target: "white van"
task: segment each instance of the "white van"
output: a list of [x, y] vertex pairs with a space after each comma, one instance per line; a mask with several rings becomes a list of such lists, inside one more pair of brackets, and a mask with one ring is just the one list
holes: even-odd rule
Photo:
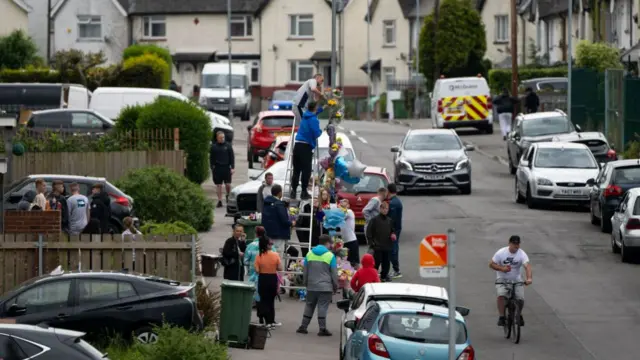
[[441, 78], [436, 81], [431, 97], [431, 116], [434, 128], [450, 128], [473, 127], [485, 132], [489, 134], [493, 133], [493, 127], [492, 106], [490, 90], [486, 80], [482, 76], [477, 77]]
[[[115, 120], [123, 109], [128, 106], [151, 104], [159, 97], [166, 97], [191, 103], [197, 107], [197, 105], [192, 103], [189, 98], [175, 91], [163, 89], [147, 88], [130, 88], [126, 87], [122, 88], [114, 87], [99, 87], [94, 92], [90, 104], [90, 108], [98, 112], [111, 119]], [[230, 142], [233, 138], [233, 128], [228, 118], [221, 115], [212, 113], [207, 111], [207, 114], [211, 121], [211, 125], [214, 132], [223, 131]]]
[[[203, 66], [199, 101], [200, 105], [208, 110], [225, 115], [229, 113], [229, 62], [218, 62], [216, 63], [208, 63]], [[234, 116], [239, 116], [244, 121], [250, 120], [251, 114], [251, 104], [252, 96], [249, 88], [250, 84], [250, 80], [251, 68], [249, 63], [232, 63], [231, 66], [231, 95], [233, 99], [232, 109]]]
[[42, 110], [66, 108], [73, 109], [88, 109], [92, 93], [86, 87], [76, 84], [29, 83], [2, 83], [0, 86], [0, 109], [9, 114], [18, 114], [21, 109], [34, 110]]

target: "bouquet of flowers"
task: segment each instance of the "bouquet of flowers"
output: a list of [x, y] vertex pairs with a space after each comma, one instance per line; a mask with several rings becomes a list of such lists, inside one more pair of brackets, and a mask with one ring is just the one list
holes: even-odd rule
[[303, 276], [301, 273], [304, 267], [302, 258], [297, 261], [291, 262], [288, 267], [288, 271], [293, 272], [300, 272], [298, 273], [291, 273], [287, 274], [287, 279], [290, 286], [303, 286]]
[[342, 119], [344, 115], [343, 93], [340, 89], [336, 88], [324, 88], [324, 96], [326, 100], [325, 110], [329, 112], [329, 123], [339, 123]]
[[347, 289], [351, 285], [349, 285], [352, 277], [355, 272], [355, 270], [348, 261], [344, 260], [340, 260], [338, 263], [338, 271], [339, 287], [343, 289]]
[[295, 207], [289, 207], [288, 212], [290, 222], [291, 221], [297, 221], [297, 220], [299, 216], [299, 208]]
[[336, 236], [333, 240], [333, 252], [337, 258], [342, 259], [346, 258], [348, 254], [348, 249], [344, 247], [344, 243], [342, 239], [341, 238]]

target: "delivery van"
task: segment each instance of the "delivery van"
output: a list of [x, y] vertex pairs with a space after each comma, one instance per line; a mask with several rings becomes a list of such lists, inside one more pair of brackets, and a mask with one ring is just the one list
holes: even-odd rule
[[250, 83], [251, 65], [248, 63], [231, 63], [231, 90], [232, 104], [229, 104], [229, 62], [205, 63], [202, 73], [199, 102], [201, 106], [210, 111], [225, 115], [229, 114], [229, 106], [231, 106], [234, 116], [241, 117], [241, 121], [248, 121], [251, 117], [251, 102], [252, 98], [250, 90]]
[[75, 109], [88, 109], [91, 97], [91, 91], [81, 85], [74, 84], [38, 83], [0, 83], [0, 109], [7, 114], [16, 116], [24, 111], [30, 111], [56, 109], [64, 108]]
[[481, 76], [476, 77], [444, 78], [438, 79], [435, 84], [431, 96], [431, 116], [434, 128], [459, 128], [472, 127], [489, 134], [493, 134], [493, 127], [492, 106], [490, 90], [486, 80]]

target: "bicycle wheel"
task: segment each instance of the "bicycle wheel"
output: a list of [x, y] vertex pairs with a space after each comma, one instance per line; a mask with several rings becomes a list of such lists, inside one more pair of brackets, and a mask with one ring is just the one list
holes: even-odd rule
[[505, 322], [503, 327], [504, 335], [505, 338], [508, 339], [510, 338], [512, 329], [512, 308], [510, 303], [507, 303], [507, 305], [505, 309]]
[[519, 344], [521, 335], [520, 315], [520, 311], [518, 306], [513, 306], [514, 309], [511, 323], [512, 323], [511, 339], [514, 344]]

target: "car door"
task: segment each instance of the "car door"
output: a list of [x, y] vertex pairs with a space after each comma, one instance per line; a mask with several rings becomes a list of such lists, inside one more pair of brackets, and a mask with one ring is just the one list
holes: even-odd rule
[[369, 332], [373, 327], [380, 313], [380, 309], [378, 305], [374, 303], [367, 309], [362, 318], [357, 324], [355, 330], [347, 342], [347, 347], [345, 350], [345, 354], [350, 354], [351, 359], [362, 359], [365, 349], [367, 349], [367, 343]]
[[509, 160], [513, 165], [517, 167], [521, 155], [518, 154], [518, 148], [517, 143], [521, 134], [521, 125], [522, 121], [521, 118], [517, 118], [515, 127], [514, 127], [512, 133], [508, 134], [507, 143]]
[[[366, 296], [365, 291], [365, 287], [362, 287], [356, 294], [353, 299], [350, 309], [343, 317], [343, 322], [349, 320], [356, 320], [356, 313], [363, 303]], [[344, 328], [345, 336], [345, 341], [351, 334], [351, 329]]]
[[601, 170], [598, 175], [594, 180], [594, 184], [591, 188], [589, 193], [590, 201], [591, 213], [595, 215], [600, 213], [600, 196], [603, 192], [606, 186], [606, 174], [610, 168], [610, 165], [605, 165]]
[[92, 133], [102, 133], [106, 130], [110, 130], [111, 125], [105, 122], [94, 114], [90, 112], [82, 111], [71, 112], [71, 127], [74, 131]]
[[612, 220], [612, 231], [619, 234], [620, 228], [623, 223], [624, 225], [624, 220], [626, 211], [628, 206], [629, 199], [630, 197], [628, 191], [623, 197], [621, 201], [619, 206], [616, 208], [611, 220]]
[[519, 190], [526, 192], [527, 186], [530, 176], [531, 170], [529, 166], [532, 162], [534, 157], [535, 147], [533, 146], [528, 149], [526, 153], [522, 155], [522, 157], [519, 161], [519, 163], [516, 174], [516, 177], [519, 182]]
[[65, 328], [67, 319], [72, 316], [74, 311], [73, 306], [72, 288], [73, 279], [59, 279], [57, 280], [35, 285], [30, 287], [3, 303], [1, 309], [2, 313], [1, 318], [15, 318], [17, 323], [30, 324], [35, 325], [41, 323], [45, 323], [53, 327]]

